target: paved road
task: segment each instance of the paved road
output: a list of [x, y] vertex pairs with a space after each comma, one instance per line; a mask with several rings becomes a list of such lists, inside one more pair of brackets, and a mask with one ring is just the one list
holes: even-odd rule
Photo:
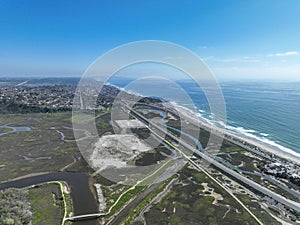
[[124, 105], [124, 107], [134, 113], [138, 119], [142, 120], [142, 122], [149, 124], [151, 124], [151, 126], [159, 131], [164, 133], [172, 139], [176, 141], [185, 148], [191, 151], [199, 156], [205, 160], [223, 171], [239, 180], [245, 184], [268, 196], [281, 203], [299, 212], [300, 212], [300, 203], [292, 201], [260, 185], [244, 176], [239, 173], [232, 170], [205, 154], [201, 152], [197, 149], [186, 143], [182, 140], [179, 139], [175, 136], [169, 132], [159, 126], [159, 125], [155, 124], [136, 111], [126, 105]]

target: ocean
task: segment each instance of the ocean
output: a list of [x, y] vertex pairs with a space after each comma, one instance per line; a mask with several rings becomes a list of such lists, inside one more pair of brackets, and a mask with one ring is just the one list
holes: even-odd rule
[[[287, 154], [300, 157], [300, 82], [279, 82], [261, 81], [257, 82], [251, 81], [227, 81], [219, 83], [225, 100], [227, 116], [227, 122], [225, 128], [241, 136], [253, 139], [271, 147], [276, 150], [284, 152]], [[209, 105], [203, 92], [194, 82], [187, 80], [181, 80], [175, 82], [180, 85], [193, 101], [194, 107], [179, 99], [167, 99], [195, 111], [199, 117], [218, 126], [225, 126], [213, 120], [214, 116], [211, 114]], [[146, 95], [151, 93], [151, 86], [161, 86], [159, 93], [168, 92], [169, 88], [161, 82], [158, 84], [136, 85], [128, 89], [131, 91]], [[132, 80], [123, 78], [111, 79], [109, 82], [120, 87], [124, 87], [129, 84]]]
[[[234, 82], [221, 82], [220, 84], [226, 104], [227, 120], [226, 128], [231, 131], [240, 135], [259, 141], [276, 149], [290, 154], [299, 156], [300, 152], [300, 82], [239, 82]], [[184, 82], [185, 88], [196, 103], [198, 112], [205, 118], [209, 120], [212, 118], [209, 107], [205, 101], [198, 100], [204, 97], [195, 91], [196, 88], [188, 82]]]

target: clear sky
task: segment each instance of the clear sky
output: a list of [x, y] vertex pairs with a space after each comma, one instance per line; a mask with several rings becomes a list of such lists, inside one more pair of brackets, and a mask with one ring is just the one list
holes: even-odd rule
[[162, 40], [174, 42], [190, 49], [198, 54], [212, 69], [218, 78], [281, 79], [300, 80], [300, 0], [292, 0], [189, 0], [121, 0], [117, 1], [55, 0], [47, 1], [35, 0], [0, 0], [0, 76], [32, 76], [41, 75], [46, 76], [73, 75], [80, 76], [92, 61], [110, 49], [129, 42], [141, 40]]

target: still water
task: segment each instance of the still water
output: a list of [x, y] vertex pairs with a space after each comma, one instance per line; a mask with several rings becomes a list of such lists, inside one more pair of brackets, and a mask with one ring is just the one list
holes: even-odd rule
[[[74, 211], [74, 215], [78, 215], [94, 213], [98, 212], [97, 200], [95, 196], [91, 190], [89, 183], [89, 178], [90, 178], [87, 174], [83, 173], [59, 172], [55, 172], [47, 174], [39, 175], [35, 176], [7, 182], [0, 184], [0, 189], [13, 188], [23, 188], [29, 186], [51, 181], [63, 181], [67, 182], [70, 188], [71, 192], [71, 196], [73, 203]], [[91, 220], [89, 221], [85, 221], [75, 222], [74, 225], [96, 225], [98, 220]]]

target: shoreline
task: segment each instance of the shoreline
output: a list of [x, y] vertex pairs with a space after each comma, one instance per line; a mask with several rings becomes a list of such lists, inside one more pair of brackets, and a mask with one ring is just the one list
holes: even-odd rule
[[188, 121], [193, 123], [193, 124], [211, 132], [229, 141], [231, 141], [223, 136], [227, 135], [229, 137], [236, 139], [241, 142], [241, 144], [244, 142], [248, 144], [258, 148], [259, 150], [254, 149], [252, 150], [260, 152], [259, 151], [263, 152], [267, 154], [273, 154], [278, 157], [289, 161], [298, 165], [300, 165], [300, 157], [294, 156], [290, 153], [286, 152], [286, 154], [284, 154], [285, 152], [277, 150], [271, 147], [259, 142], [259, 140], [253, 140], [249, 138], [236, 134], [224, 128], [217, 127], [217, 126], [204, 121], [200, 118], [194, 113], [190, 110], [178, 104], [163, 103], [163, 106], [167, 109], [171, 107], [175, 108], [180, 115], [180, 117], [182, 117]]
[[0, 181], [0, 184], [4, 184], [4, 183], [16, 181], [21, 180], [27, 178], [36, 177], [34, 176], [44, 175], [52, 173], [51, 170], [50, 172], [46, 172], [32, 173], [18, 177], [3, 181]]
[[[203, 116], [198, 116], [197, 113], [188, 108], [177, 103], [177, 102], [172, 101], [170, 102], [162, 102], [158, 105], [162, 105], [164, 109], [168, 109], [171, 113], [175, 109], [178, 113], [183, 115], [190, 122], [192, 121], [195, 125], [200, 127], [211, 132], [220, 137], [229, 141], [229, 139], [224, 137], [225, 135], [229, 137], [233, 138], [239, 141], [243, 146], [245, 148], [250, 147], [245, 144], [247, 144], [256, 147], [257, 149], [254, 148], [253, 151], [260, 152], [264, 154], [272, 154], [276, 156], [280, 159], [286, 160], [300, 166], [300, 153], [288, 148], [289, 147], [281, 146], [287, 149], [292, 152], [289, 152], [284, 150], [266, 143], [260, 140], [255, 138], [251, 139], [245, 135], [236, 133], [225, 128], [219, 127], [216, 125], [206, 121], [210, 120], [202, 117]], [[129, 91], [123, 88], [116, 85], [110, 84], [105, 84], [117, 88], [121, 91], [125, 92], [131, 95], [138, 97], [143, 97], [152, 98], [140, 94], [135, 92]]]

